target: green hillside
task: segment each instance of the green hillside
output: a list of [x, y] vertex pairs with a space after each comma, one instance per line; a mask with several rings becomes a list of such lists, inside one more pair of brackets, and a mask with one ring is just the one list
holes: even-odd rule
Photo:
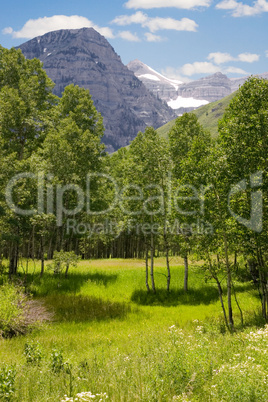
[[[229, 104], [233, 97], [235, 96], [236, 92], [235, 92], [220, 100], [210, 103], [195, 110], [193, 112], [197, 116], [200, 123], [204, 128], [209, 130], [214, 138], [218, 133], [217, 130], [218, 124], [218, 120], [222, 117], [226, 108]], [[176, 120], [172, 120], [163, 126], [158, 128], [157, 132], [162, 136], [166, 138], [170, 130], [173, 126]]]

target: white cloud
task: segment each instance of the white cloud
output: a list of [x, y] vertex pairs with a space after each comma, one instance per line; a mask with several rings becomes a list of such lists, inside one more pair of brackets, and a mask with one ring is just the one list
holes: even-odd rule
[[186, 18], [182, 18], [181, 20], [177, 20], [170, 18], [163, 18], [157, 17], [155, 18], [151, 18], [142, 26], [145, 26], [149, 28], [151, 32], [155, 32], [159, 30], [166, 30], [187, 31], [191, 31], [196, 32], [198, 26], [196, 22], [190, 19]]
[[227, 62], [232, 61], [235, 59], [228, 53], [214, 52], [216, 53], [210, 53], [207, 58], [207, 59], [212, 61], [216, 64], [222, 64]]
[[226, 63], [230, 61], [237, 61], [250, 63], [258, 61], [260, 57], [259, 55], [250, 53], [242, 53], [240, 54], [236, 57], [231, 56], [229, 53], [216, 52], [214, 53], [210, 53], [207, 58], [208, 60], [212, 61], [216, 64], [222, 64]]
[[222, 1], [216, 5], [217, 10], [218, 9], [231, 10], [236, 9], [238, 4], [237, 1], [233, 0], [224, 0]]
[[229, 66], [224, 67], [222, 66], [216, 65], [210, 62], [195, 62], [191, 64], [190, 63], [186, 64], [179, 68], [167, 67], [160, 72], [164, 75], [169, 78], [174, 79], [185, 82], [189, 82], [192, 80], [188, 77], [201, 74], [206, 75], [216, 74], [214, 73], [220, 72], [224, 74], [234, 74], [245, 75], [249, 75], [249, 73], [242, 69], [237, 67]]
[[242, 3], [238, 3], [232, 14], [233, 18], [234, 17], [253, 16], [257, 14], [261, 13], [261, 12], [258, 6], [253, 6], [253, 7]]
[[27, 21], [20, 31], [15, 31], [10, 27], [3, 29], [1, 33], [8, 34], [12, 34], [13, 38], [31, 38], [42, 35], [48, 32], [63, 29], [79, 29], [85, 27], [91, 27], [107, 38], [114, 38], [114, 35], [112, 31], [109, 27], [100, 27], [89, 20], [85, 17], [80, 16], [76, 15], [69, 16], [61, 15], [55, 15], [51, 17], [44, 17], [36, 19], [31, 19]]
[[161, 37], [163, 36], [161, 36], [155, 35], [150, 32], [146, 32], [145, 35], [147, 42], [162, 42], [166, 39]]
[[129, 16], [127, 15], [122, 15], [115, 18], [112, 22], [113, 23], [120, 26], [124, 26], [129, 25], [133, 23], [142, 24], [148, 21], [148, 16], [142, 12], [140, 11], [139, 11], [134, 14]]
[[[187, 76], [192, 76], [198, 74], [213, 74], [219, 72], [225, 74], [232, 73], [230, 74], [250, 75], [244, 69], [232, 66], [222, 66], [226, 63], [233, 62], [242, 62], [251, 63], [259, 60], [260, 56], [258, 54], [248, 53], [240, 53], [237, 57], [233, 57], [230, 53], [215, 52], [209, 54], [207, 58], [208, 61], [202, 62], [195, 62], [191, 64], [189, 63], [182, 66], [179, 70], [180, 73]], [[268, 50], [267, 52], [267, 58], [268, 56]]]
[[188, 78], [182, 76], [179, 68], [167, 67], [166, 68], [161, 70], [161, 74], [164, 76], [174, 80], [185, 82], [189, 82], [192, 81]]
[[268, 59], [268, 50], [265, 51], [265, 55]]
[[206, 7], [210, 6], [212, 0], [128, 0], [126, 4], [125, 2], [125, 7], [131, 9], [145, 9], [162, 8], [171, 7], [181, 9], [191, 9], [202, 6]]
[[247, 53], [243, 53], [238, 55], [238, 60], [242, 62], [252, 63], [253, 62], [259, 61], [260, 56], [256, 54]]
[[220, 72], [224, 74], [232, 73], [233, 74], [247, 75], [250, 73], [248, 73], [244, 70], [243, 69], [231, 66], [223, 67], [214, 64], [210, 62], [195, 62], [191, 64], [185, 64], [180, 70], [180, 72], [184, 75], [188, 76], [192, 76], [196, 74], [213, 74], [217, 72]]
[[3, 29], [2, 32], [4, 34], [12, 34], [13, 33], [13, 29], [11, 27], [7, 27]]
[[226, 74], [230, 73], [235, 74], [245, 75], [249, 75], [249, 73], [244, 70], [243, 69], [230, 66], [231, 67], [228, 67], [222, 72]]
[[191, 64], [189, 63], [182, 66], [181, 70], [180, 70], [183, 75], [190, 76], [197, 74], [213, 74], [219, 71], [219, 67], [214, 65], [213, 63], [207, 62], [195, 62]]
[[115, 37], [113, 32], [111, 28], [107, 27], [99, 27], [99, 26], [94, 24], [92, 27], [93, 28], [102, 35], [106, 38], [109, 39], [113, 39]]
[[117, 17], [111, 22], [117, 25], [122, 26], [129, 25], [134, 23], [139, 24], [144, 28], [148, 28], [153, 33], [159, 30], [166, 30], [187, 31], [196, 31], [198, 27], [197, 23], [191, 19], [185, 18], [180, 19], [182, 20], [178, 20], [171, 18], [162, 18], [158, 17], [152, 18], [148, 17], [145, 13], [139, 11], [131, 16], [123, 15]]
[[134, 34], [129, 31], [122, 31], [120, 32], [119, 32], [117, 36], [125, 40], [133, 42], [138, 42], [140, 41], [139, 37], [135, 34]]
[[264, 12], [268, 12], [268, 2], [265, 0], [258, 0], [258, 4]]
[[149, 42], [160, 42], [166, 40], [160, 36], [150, 33], [145, 33], [146, 40]]
[[257, 0], [252, 4], [254, 5], [250, 6], [241, 2], [239, 2], [235, 0], [224, 0], [219, 3], [216, 6], [217, 9], [230, 10], [232, 10], [232, 16], [235, 17], [253, 16], [264, 12], [268, 12], [268, 4], [267, 0]]

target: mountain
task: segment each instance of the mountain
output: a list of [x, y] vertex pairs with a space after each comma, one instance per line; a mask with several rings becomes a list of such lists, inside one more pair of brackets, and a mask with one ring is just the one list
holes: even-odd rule
[[191, 97], [197, 100], [205, 100], [208, 102], [213, 102], [222, 98], [228, 95], [232, 92], [231, 87], [230, 79], [225, 75], [219, 72], [207, 77], [206, 77], [181, 85], [178, 90], [178, 95], [182, 97], [187, 98]]
[[147, 88], [157, 97], [167, 102], [171, 100], [176, 98], [178, 89], [182, 82], [180, 81], [169, 79], [154, 70], [150, 67], [140, 61], [136, 59], [136, 60], [130, 62], [127, 66], [129, 70], [133, 71], [137, 78], [142, 81]]
[[[177, 115], [192, 111], [202, 106], [221, 99], [231, 94], [239, 88], [245, 82], [248, 77], [236, 78], [229, 79], [227, 76], [219, 72], [207, 77], [187, 83], [183, 83], [179, 81], [169, 79], [160, 74], [145, 64], [138, 60], [134, 60], [127, 65], [130, 70], [134, 72], [137, 77], [142, 81], [147, 88], [159, 98], [167, 102], [168, 105], [175, 111]], [[260, 77], [268, 79], [268, 73], [260, 74]]]
[[[238, 90], [240, 86], [242, 86], [247, 79], [249, 77], [243, 77], [241, 78], [231, 78], [231, 88], [232, 92]], [[267, 72], [257, 75], [257, 76], [261, 78], [268, 79], [268, 72]]]
[[188, 83], [184, 83], [180, 81], [170, 79], [164, 76], [145, 64], [138, 60], [134, 60], [126, 66], [132, 71], [133, 71], [137, 78], [141, 80], [148, 89], [157, 97], [167, 102], [167, 103], [176, 113], [178, 115], [191, 111], [199, 107], [220, 99], [228, 95], [233, 92], [231, 88], [231, 80], [220, 72]]
[[72, 30], [62, 30], [51, 32], [28, 41], [19, 47], [28, 60], [37, 57], [41, 60], [48, 75], [55, 83], [54, 93], [60, 97], [66, 85], [73, 84], [89, 89], [96, 108], [103, 116], [105, 131], [103, 141], [106, 145], [109, 153], [126, 145], [137, 136], [138, 131], [144, 131], [147, 125], [158, 128], [176, 116], [166, 103], [156, 98], [134, 74], [123, 63], [107, 40], [92, 28], [84, 28]]

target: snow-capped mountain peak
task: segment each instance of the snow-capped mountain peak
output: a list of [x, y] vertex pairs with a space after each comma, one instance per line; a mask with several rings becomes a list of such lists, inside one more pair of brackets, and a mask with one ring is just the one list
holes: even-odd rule
[[187, 83], [168, 78], [159, 73], [147, 65], [138, 60], [134, 60], [128, 64], [128, 68], [133, 71], [137, 78], [139, 78], [154, 95], [163, 100], [179, 115], [187, 111], [190, 111], [209, 103], [220, 99], [230, 94], [233, 90], [231, 80], [225, 75], [219, 72], [211, 76], [202, 78], [198, 80]]
[[131, 71], [133, 71], [137, 78], [139, 78], [151, 92], [152, 92], [159, 98], [167, 102], [168, 102], [177, 98], [177, 92], [180, 85], [183, 84], [181, 81], [170, 79], [159, 73], [152, 68], [138, 60], [131, 61], [127, 66]]

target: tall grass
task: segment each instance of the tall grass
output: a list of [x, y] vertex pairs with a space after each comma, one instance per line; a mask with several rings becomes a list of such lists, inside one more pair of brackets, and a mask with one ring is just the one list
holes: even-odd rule
[[[252, 347], [252, 340], [246, 334], [251, 330], [231, 335], [225, 332], [221, 309], [214, 284], [204, 282], [200, 267], [191, 265], [189, 280], [189, 293], [183, 293], [183, 268], [179, 259], [173, 259], [171, 265], [171, 293], [166, 293], [164, 259], [156, 259], [156, 295], [146, 292], [143, 261], [137, 260], [116, 260], [84, 261], [65, 278], [46, 272], [42, 279], [30, 265], [28, 275], [24, 277], [25, 285], [34, 295], [35, 300], [43, 302], [54, 314], [54, 320], [44, 328], [35, 331], [29, 335], [7, 340], [0, 340], [0, 360], [5, 368], [16, 365], [15, 391], [14, 400], [25, 401], [61, 401], [65, 395], [72, 397], [81, 392], [106, 393], [110, 401], [162, 401], [185, 400], [238, 401], [239, 392], [235, 393], [239, 367], [243, 372], [243, 378], [250, 377], [250, 384], [246, 384], [246, 391], [242, 394], [245, 401], [267, 400], [267, 394], [263, 390], [264, 373], [267, 368], [266, 359], [260, 359], [259, 349], [265, 353], [260, 340], [247, 355], [247, 346]], [[258, 303], [257, 296], [246, 283], [237, 283], [237, 297], [245, 313], [246, 325], [253, 325], [253, 312], [257, 311]], [[31, 364], [25, 357], [25, 343], [32, 346], [32, 342], [43, 350], [38, 364]], [[52, 369], [52, 350], [62, 356], [62, 368], [56, 374]], [[255, 377], [249, 370], [260, 365], [256, 375], [260, 375], [261, 380], [256, 382], [259, 388], [253, 392]], [[226, 363], [233, 367], [239, 364], [228, 378]], [[235, 319], [239, 323], [239, 311], [235, 309]], [[261, 335], [266, 343], [267, 334]]]

